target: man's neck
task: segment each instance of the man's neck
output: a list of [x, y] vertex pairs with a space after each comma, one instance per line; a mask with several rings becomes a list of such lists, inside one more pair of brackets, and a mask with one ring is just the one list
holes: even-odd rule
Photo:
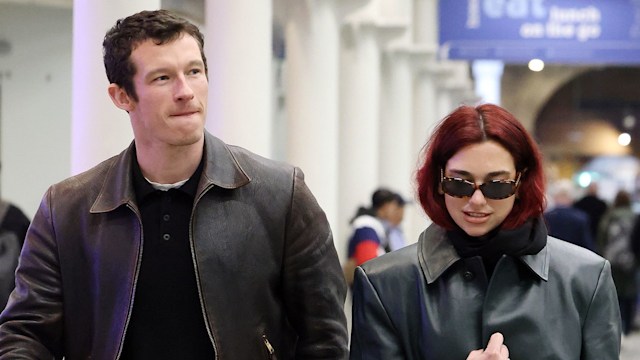
[[203, 142], [189, 146], [173, 147], [158, 149], [154, 148], [152, 149], [136, 146], [136, 156], [141, 170], [144, 177], [153, 182], [163, 184], [170, 184], [179, 182], [188, 179], [196, 170], [201, 161], [203, 154]]

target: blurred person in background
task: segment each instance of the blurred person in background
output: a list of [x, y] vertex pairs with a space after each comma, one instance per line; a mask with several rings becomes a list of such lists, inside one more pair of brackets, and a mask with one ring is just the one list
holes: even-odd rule
[[[636, 317], [640, 314], [638, 314], [638, 304], [640, 301], [640, 214], [635, 216], [633, 228], [631, 232], [629, 242], [630, 240], [631, 251], [633, 252], [636, 262], [637, 267], [636, 270], [636, 285], [638, 286], [636, 294], [636, 305], [635, 309]], [[637, 319], [632, 319], [631, 328], [631, 332], [637, 329], [639, 324], [635, 320]]]
[[636, 304], [638, 289], [636, 276], [638, 268], [638, 259], [633, 251], [632, 234], [637, 215], [632, 210], [630, 193], [621, 189], [616, 195], [610, 209], [605, 214], [601, 220], [598, 232], [597, 242], [603, 256], [611, 263], [612, 273], [618, 296], [622, 321], [623, 334], [627, 335], [631, 332], [636, 312]]
[[589, 217], [586, 213], [572, 206], [574, 201], [574, 186], [572, 181], [568, 179], [561, 179], [551, 184], [549, 193], [552, 201], [552, 206], [544, 212], [544, 217], [547, 227], [549, 235], [572, 243], [581, 246], [590, 250], [595, 251], [594, 240], [592, 236]]
[[590, 222], [590, 226], [592, 238], [596, 240], [599, 224], [602, 217], [608, 208], [608, 204], [598, 196], [598, 183], [594, 181], [589, 184], [584, 195], [574, 203], [574, 207], [583, 211], [588, 215]]
[[19, 255], [31, 220], [24, 214], [20, 208], [5, 199], [0, 199], [0, 308], [4, 308], [8, 298], [15, 285], [14, 279], [15, 279], [14, 273], [18, 264]]
[[406, 243], [402, 230], [400, 226], [404, 216], [404, 207], [406, 203], [402, 196], [395, 192], [385, 188], [379, 188], [372, 193], [370, 207], [359, 207], [355, 215], [350, 222], [352, 232], [348, 242], [348, 252], [347, 261], [344, 267], [345, 276], [347, 283], [351, 284], [355, 267], [382, 254], [404, 247]]
[[438, 125], [427, 143], [417, 175], [417, 194], [422, 207], [433, 222], [420, 236], [417, 243], [368, 261], [356, 269], [353, 287], [353, 320], [350, 359], [477, 360], [481, 359], [548, 360], [618, 360], [620, 351], [620, 314], [609, 262], [591, 251], [548, 235], [542, 216], [545, 205], [544, 176], [541, 155], [535, 142], [516, 118], [500, 106], [485, 104], [475, 107], [462, 105], [450, 114]]

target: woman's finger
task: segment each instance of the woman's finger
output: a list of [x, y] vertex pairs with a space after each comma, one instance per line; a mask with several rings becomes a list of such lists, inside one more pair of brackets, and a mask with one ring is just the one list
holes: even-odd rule
[[504, 339], [502, 334], [498, 332], [495, 332], [490, 338], [486, 348], [485, 352], [499, 354], [501, 354], [502, 350], [503, 344]]

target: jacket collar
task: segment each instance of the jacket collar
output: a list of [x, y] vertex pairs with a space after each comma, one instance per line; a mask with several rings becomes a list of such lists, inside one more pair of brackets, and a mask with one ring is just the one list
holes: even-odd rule
[[[245, 185], [251, 181], [250, 177], [237, 161], [229, 146], [219, 139], [205, 131], [205, 150], [203, 154], [205, 161], [203, 172], [198, 185], [197, 198], [212, 186], [216, 186], [227, 189], [234, 189]], [[132, 158], [136, 149], [133, 141], [128, 148], [114, 158], [106, 175], [100, 191], [90, 210], [91, 213], [109, 212], [123, 205], [128, 204], [135, 206], [135, 194], [132, 176]]]
[[[418, 252], [419, 262], [428, 284], [430, 284], [437, 280], [446, 270], [456, 262], [461, 259], [450, 240], [447, 238], [445, 229], [435, 224], [431, 224], [420, 236], [418, 242]], [[540, 252], [534, 255], [528, 255], [520, 256], [519, 260], [523, 262], [527, 267], [533, 273], [544, 281], [548, 281], [549, 259], [548, 246], [545, 246]], [[534, 230], [537, 233], [533, 236], [547, 236], [546, 229], [544, 223], [537, 220]]]

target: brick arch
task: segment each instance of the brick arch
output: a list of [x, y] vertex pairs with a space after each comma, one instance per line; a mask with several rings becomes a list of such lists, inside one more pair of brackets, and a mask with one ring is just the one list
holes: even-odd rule
[[[620, 155], [631, 154], [635, 148], [635, 155], [639, 154], [640, 141], [636, 138], [640, 137], [640, 89], [637, 85], [640, 81], [640, 69], [629, 67], [604, 67], [591, 69], [575, 76], [568, 82], [559, 87], [540, 109], [536, 119], [535, 133], [542, 145], [557, 148], [556, 152], [570, 153], [577, 156], [590, 157], [601, 155]], [[617, 144], [617, 137], [623, 131], [631, 133], [633, 142], [627, 148]], [[623, 120], [626, 116], [636, 119], [632, 127], [626, 127]], [[560, 137], [563, 129], [567, 129]]]
[[[570, 177], [591, 160], [599, 156], [619, 157], [625, 155], [640, 156], [640, 89], [637, 85], [640, 81], [640, 68], [624, 67], [578, 67], [560, 66], [548, 67], [541, 73], [533, 73], [522, 67], [515, 66], [506, 71], [503, 80], [503, 105], [508, 108], [512, 106], [514, 113], [534, 135], [544, 153], [548, 178]], [[626, 130], [632, 134], [632, 144], [628, 147], [617, 145], [617, 137], [624, 129], [623, 120], [626, 115], [633, 115], [636, 119], [636, 127]]]
[[526, 66], [518, 65], [506, 65], [502, 80], [502, 105], [513, 113], [524, 125], [528, 130], [534, 133], [538, 114], [545, 105], [554, 95], [557, 90], [581, 74], [591, 69], [590, 67], [563, 66], [546, 66], [542, 72], [532, 72]]

